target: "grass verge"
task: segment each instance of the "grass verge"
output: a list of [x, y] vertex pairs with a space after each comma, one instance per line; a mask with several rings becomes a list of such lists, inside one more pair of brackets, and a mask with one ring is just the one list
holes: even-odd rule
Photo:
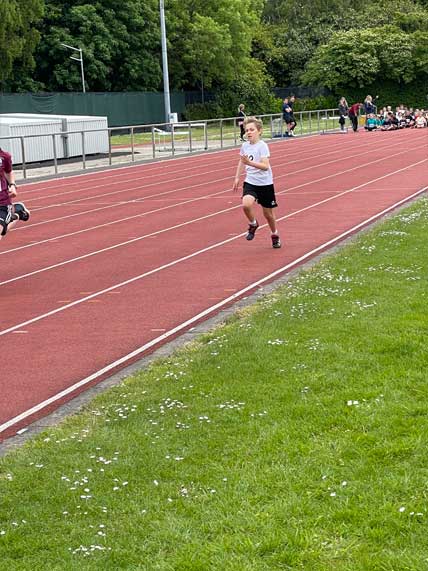
[[280, 289], [168, 359], [159, 362], [93, 401], [85, 410], [0, 460], [0, 567], [6, 570], [249, 571], [299, 570], [310, 571], [423, 571], [428, 569], [427, 510], [428, 482], [426, 447], [428, 432], [427, 384], [428, 200], [424, 198], [295, 278]]

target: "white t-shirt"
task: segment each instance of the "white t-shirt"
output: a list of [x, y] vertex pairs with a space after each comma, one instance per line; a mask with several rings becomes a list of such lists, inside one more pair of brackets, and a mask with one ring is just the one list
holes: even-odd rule
[[[261, 162], [261, 158], [269, 158], [270, 154], [268, 146], [264, 141], [260, 140], [256, 143], [252, 144], [249, 142], [244, 142], [241, 148], [240, 153], [241, 156], [247, 155], [253, 162]], [[262, 170], [245, 164], [246, 172], [245, 182], [258, 186], [261, 186], [273, 184], [273, 177], [271, 167], [267, 170]]]

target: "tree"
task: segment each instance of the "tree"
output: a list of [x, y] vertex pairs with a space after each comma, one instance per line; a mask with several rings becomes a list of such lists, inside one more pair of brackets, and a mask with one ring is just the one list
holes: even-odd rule
[[61, 47], [62, 43], [82, 48], [83, 52], [85, 75], [89, 89], [93, 91], [110, 91], [155, 90], [159, 88], [162, 76], [160, 64], [160, 36], [158, 0], [123, 0], [119, 2], [112, 0], [78, 0], [71, 2], [67, 0], [46, 0], [46, 16], [43, 23], [42, 32], [43, 38], [38, 52], [40, 64], [37, 69], [36, 78], [49, 90], [55, 91], [70, 90], [80, 91], [82, 87], [79, 66], [69, 59], [70, 52]]
[[[427, 15], [414, 0], [379, 0], [375, 3], [364, 2], [363, 0], [267, 0], [263, 14], [264, 25], [271, 29], [274, 22], [281, 31], [282, 37], [275, 38], [276, 43], [281, 42], [287, 52], [286, 64], [282, 75], [285, 81], [299, 84], [306, 67], [318, 48], [328, 43], [334, 33], [347, 31], [381, 27], [388, 24], [399, 24], [400, 18], [408, 21], [409, 31], [414, 31], [410, 28], [412, 21], [427, 22]], [[270, 66], [266, 61], [268, 72], [278, 75], [276, 69], [271, 70]]]
[[403, 83], [410, 83], [422, 73], [428, 74], [426, 49], [428, 33], [419, 31], [409, 35], [395, 26], [382, 26], [384, 27], [361, 30], [352, 30], [345, 32], [336, 33], [326, 45], [319, 47], [315, 55], [309, 64], [303, 78], [306, 83], [322, 85], [336, 92], [346, 86], [362, 87], [374, 83], [377, 79], [386, 78]]
[[198, 88], [203, 83], [207, 87], [217, 86], [231, 81], [245, 64], [250, 55], [252, 38], [260, 18], [262, 4], [261, 0], [170, 0], [167, 5], [167, 33], [169, 44], [169, 51], [171, 84], [176, 88]]
[[22, 80], [35, 65], [33, 54], [39, 40], [40, 35], [35, 26], [42, 17], [44, 4], [42, 0], [27, 0], [23, 2], [16, 0], [8, 0], [0, 3], [0, 49], [2, 56], [2, 64], [0, 68], [0, 81], [5, 89], [10, 89], [13, 84], [19, 85]]

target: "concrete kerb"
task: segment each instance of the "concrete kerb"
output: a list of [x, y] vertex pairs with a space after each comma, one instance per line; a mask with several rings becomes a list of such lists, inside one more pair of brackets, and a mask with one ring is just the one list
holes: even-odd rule
[[0, 443], [0, 457], [21, 446], [48, 428], [55, 427], [69, 416], [78, 413], [99, 394], [113, 387], [119, 386], [124, 380], [136, 373], [142, 371], [157, 360], [170, 356], [178, 350], [192, 343], [200, 336], [212, 331], [216, 327], [225, 323], [232, 316], [241, 310], [254, 304], [260, 299], [272, 293], [302, 272], [312, 267], [325, 257], [333, 255], [348, 244], [356, 240], [361, 234], [366, 233], [379, 224], [392, 217], [413, 203], [428, 195], [428, 190], [422, 194], [397, 207], [389, 213], [367, 225], [363, 229], [341, 241], [268, 284], [260, 287], [253, 293], [239, 300], [210, 318], [205, 320], [132, 364], [84, 391], [45, 417], [34, 422], [18, 435], [12, 436]]

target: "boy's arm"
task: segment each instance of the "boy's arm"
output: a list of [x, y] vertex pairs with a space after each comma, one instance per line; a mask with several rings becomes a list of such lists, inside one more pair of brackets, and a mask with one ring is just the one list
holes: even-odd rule
[[240, 159], [237, 166], [235, 177], [233, 185], [233, 191], [235, 191], [238, 189], [239, 185], [240, 176], [243, 169], [243, 164], [241, 160], [242, 159]]
[[17, 193], [15, 181], [15, 177], [12, 169], [9, 173], [5, 172], [4, 174], [7, 181], [9, 185], [9, 191], [8, 189], [9, 194], [12, 198], [17, 196]]
[[262, 157], [260, 161], [260, 162], [251, 161], [247, 155], [245, 155], [241, 157], [241, 162], [246, 165], [265, 171], [269, 170], [270, 166], [269, 159], [268, 157]]

